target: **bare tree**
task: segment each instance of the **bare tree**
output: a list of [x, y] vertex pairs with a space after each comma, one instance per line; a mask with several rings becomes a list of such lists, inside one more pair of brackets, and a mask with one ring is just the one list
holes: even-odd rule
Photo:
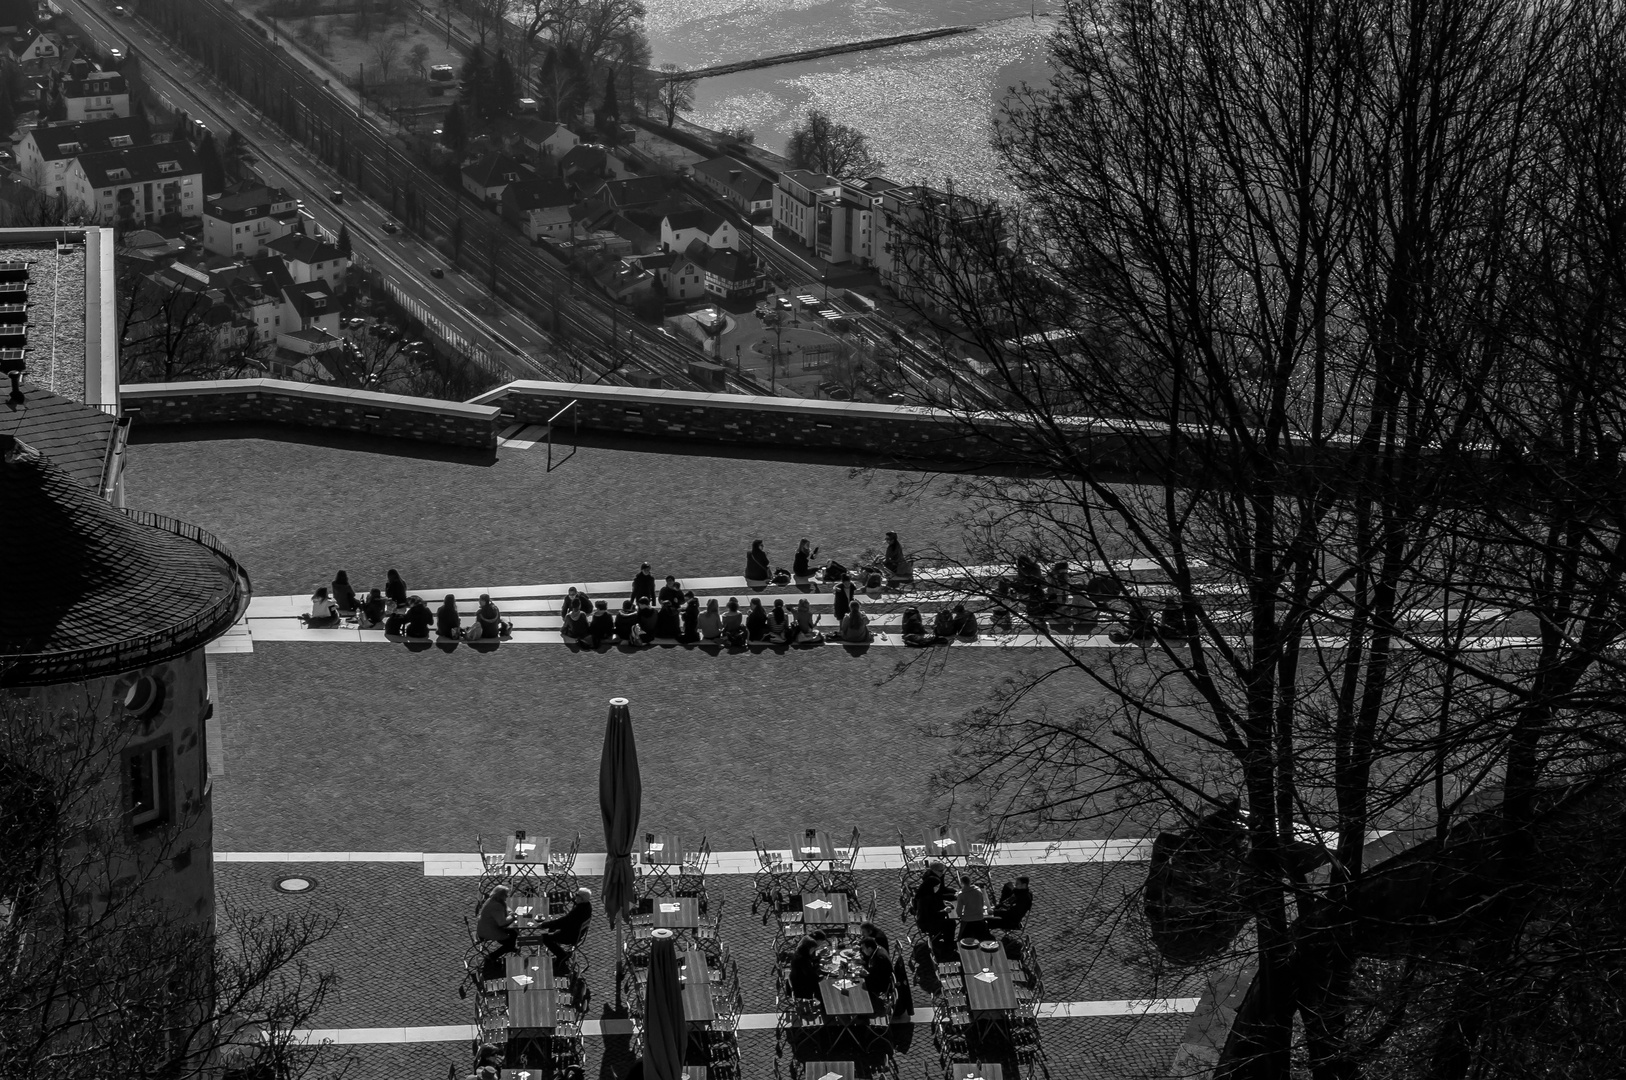
[[862, 177], [877, 174], [883, 167], [872, 151], [867, 136], [856, 129], [834, 121], [819, 109], [809, 109], [802, 123], [793, 129], [787, 144], [787, 156], [795, 168], [806, 169], [842, 179]]
[[666, 127], [673, 127], [677, 112], [691, 112], [694, 107], [694, 80], [683, 75], [681, 70], [676, 64], [661, 64], [658, 102], [665, 115]]
[[393, 35], [383, 35], [373, 42], [371, 53], [377, 73], [376, 84], [381, 85], [388, 82], [391, 70], [400, 57], [401, 39]]
[[411, 70], [421, 78], [428, 78], [428, 66], [427, 61], [430, 54], [430, 49], [425, 43], [420, 42], [413, 45], [408, 53], [407, 58]]

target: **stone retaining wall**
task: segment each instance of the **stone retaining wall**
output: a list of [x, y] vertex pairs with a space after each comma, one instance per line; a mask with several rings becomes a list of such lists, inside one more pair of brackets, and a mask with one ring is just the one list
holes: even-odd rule
[[275, 423], [493, 450], [502, 422], [499, 409], [493, 406], [342, 389], [271, 379], [246, 379], [192, 382], [124, 385], [120, 391], [122, 412], [130, 416], [136, 429], [148, 425], [243, 423]]

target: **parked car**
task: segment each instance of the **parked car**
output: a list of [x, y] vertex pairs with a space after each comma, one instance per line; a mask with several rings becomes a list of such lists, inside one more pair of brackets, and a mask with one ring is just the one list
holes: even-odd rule
[[832, 400], [843, 401], [851, 400], [852, 395], [847, 389], [838, 384], [831, 382], [819, 383], [819, 390], [828, 398]]

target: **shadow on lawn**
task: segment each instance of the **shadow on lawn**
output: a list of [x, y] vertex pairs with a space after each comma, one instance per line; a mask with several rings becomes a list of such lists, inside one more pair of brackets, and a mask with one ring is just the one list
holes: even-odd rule
[[491, 450], [423, 442], [410, 437], [394, 437], [384, 434], [360, 434], [287, 425], [256, 423], [133, 425], [130, 441], [134, 444], [187, 443], [226, 440], [260, 439], [416, 459], [442, 461], [488, 468], [497, 462], [497, 455]]

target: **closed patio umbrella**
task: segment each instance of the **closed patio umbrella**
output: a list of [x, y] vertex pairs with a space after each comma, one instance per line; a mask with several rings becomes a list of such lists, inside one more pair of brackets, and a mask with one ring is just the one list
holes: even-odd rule
[[600, 799], [607, 855], [603, 889], [604, 909], [617, 933], [617, 1004], [620, 1004], [621, 934], [627, 913], [634, 900], [634, 882], [630, 856], [631, 848], [638, 829], [641, 806], [641, 782], [627, 698], [612, 698], [601, 758], [600, 779]]
[[644, 1067], [647, 1080], [678, 1080], [682, 1074], [687, 1035], [675, 950], [670, 932], [655, 937], [652, 943], [644, 1013]]

